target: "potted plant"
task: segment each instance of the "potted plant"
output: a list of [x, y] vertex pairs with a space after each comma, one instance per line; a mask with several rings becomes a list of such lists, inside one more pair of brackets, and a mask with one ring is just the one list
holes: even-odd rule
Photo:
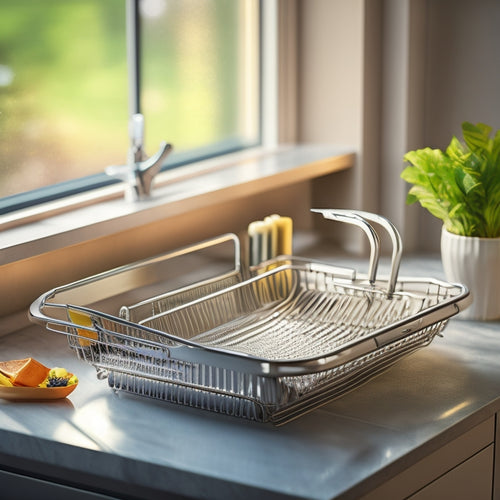
[[475, 125], [465, 121], [462, 125], [463, 142], [454, 137], [445, 151], [428, 148], [408, 152], [403, 158], [408, 164], [401, 174], [402, 179], [413, 185], [408, 193], [407, 204], [418, 202], [432, 214], [443, 221], [441, 252], [445, 274], [448, 280], [465, 284], [473, 295], [473, 305], [461, 316], [470, 319], [488, 320], [500, 318], [500, 129], [492, 136], [492, 127], [481, 123]]

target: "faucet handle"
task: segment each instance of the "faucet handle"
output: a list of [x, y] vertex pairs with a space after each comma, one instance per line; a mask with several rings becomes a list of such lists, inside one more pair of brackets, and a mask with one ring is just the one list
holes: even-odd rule
[[153, 156], [143, 161], [136, 163], [136, 180], [138, 176], [141, 184], [141, 192], [139, 193], [139, 197], [144, 196], [150, 196], [151, 192], [151, 187], [153, 179], [160, 170], [166, 158], [170, 153], [173, 148], [171, 144], [164, 142], [162, 142], [158, 151]]

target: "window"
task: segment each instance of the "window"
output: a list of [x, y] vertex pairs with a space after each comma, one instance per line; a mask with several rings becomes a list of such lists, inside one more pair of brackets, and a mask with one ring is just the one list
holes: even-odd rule
[[[103, 173], [107, 165], [125, 163], [129, 145], [128, 128], [130, 92], [128, 80], [126, 32], [126, 0], [45, 0], [2, 0], [0, 11], [0, 213], [114, 182]], [[175, 149], [168, 161], [169, 168], [197, 158], [226, 152], [257, 144], [260, 139], [259, 98], [259, 0], [140, 0], [138, 4], [139, 24], [138, 104], [145, 118], [145, 151], [152, 156], [163, 139], [171, 142]]]
[[163, 140], [173, 141], [177, 150], [184, 153], [195, 152], [197, 156], [220, 150], [232, 150], [255, 144], [258, 140], [258, 91], [259, 87], [258, 48], [258, 19], [255, 1], [213, 0], [146, 0], [141, 2], [141, 109], [145, 117], [147, 147], [154, 149]]

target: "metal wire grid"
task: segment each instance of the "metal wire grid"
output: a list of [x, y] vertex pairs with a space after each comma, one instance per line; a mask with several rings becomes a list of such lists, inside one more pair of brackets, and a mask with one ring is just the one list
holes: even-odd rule
[[[175, 311], [160, 315], [163, 327], [167, 326], [164, 319], [176, 318], [167, 325], [178, 327], [180, 331], [164, 330], [177, 336], [207, 346], [236, 350], [241, 353], [276, 359], [302, 359], [332, 352], [355, 339], [372, 334], [375, 329], [397, 319], [409, 317], [457, 294], [456, 287], [430, 282], [400, 283], [399, 288], [390, 299], [377, 287], [337, 283], [324, 273], [293, 269], [279, 269], [252, 282], [217, 292], [192, 304], [181, 306]], [[81, 328], [69, 327], [68, 341], [80, 358], [94, 365], [108, 381], [112, 388], [167, 401], [256, 420], [283, 423], [354, 388], [414, 350], [428, 344], [444, 327], [444, 320], [333, 368], [299, 376], [270, 377], [207, 364], [182, 361], [175, 358], [176, 342], [159, 331], [155, 332], [137, 325], [118, 322], [106, 316], [95, 314], [91, 316], [95, 334], [82, 337]]]
[[201, 363], [191, 363], [178, 360], [169, 356], [168, 348], [153, 347], [148, 341], [101, 330], [100, 339], [85, 346], [81, 346], [81, 336], [70, 334], [68, 339], [81, 358], [95, 366], [113, 389], [193, 407], [264, 422], [270, 421], [276, 424], [282, 424], [355, 388], [389, 367], [404, 356], [428, 344], [444, 327], [447, 321], [442, 321], [360, 357], [330, 369], [305, 375], [276, 377], [268, 377]]
[[[222, 347], [233, 351], [271, 360], [292, 360], [317, 357], [325, 353], [332, 352], [346, 344], [369, 335], [379, 328], [410, 317], [447, 298], [455, 290], [437, 284], [425, 293], [408, 292], [399, 290], [389, 298], [383, 289], [372, 286], [353, 285], [335, 281], [328, 273], [287, 268], [272, 272], [261, 279], [217, 292], [185, 307], [174, 309], [148, 319], [141, 324], [154, 329], [170, 333], [181, 338], [187, 338], [201, 345], [213, 347]], [[427, 289], [433, 284], [427, 283]]]

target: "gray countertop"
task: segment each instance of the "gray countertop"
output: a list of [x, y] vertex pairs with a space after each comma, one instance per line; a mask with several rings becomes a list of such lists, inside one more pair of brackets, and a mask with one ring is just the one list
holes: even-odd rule
[[[440, 447], [448, 440], [491, 416], [500, 409], [500, 322], [483, 323], [464, 321], [458, 318], [450, 320], [442, 338], [436, 338], [431, 345], [412, 354], [360, 388], [286, 425], [279, 427], [113, 392], [104, 381], [97, 380], [95, 369], [74, 356], [63, 335], [49, 332], [36, 325], [0, 338], [0, 360], [16, 359], [32, 356], [48, 366], [63, 366], [80, 376], [79, 386], [67, 399], [49, 402], [14, 402], [0, 399], [0, 469], [26, 473], [115, 495], [121, 498], [164, 498], [165, 493], [198, 498], [356, 498], [416, 461]], [[435, 260], [410, 259], [401, 272], [435, 277], [441, 272]]]

